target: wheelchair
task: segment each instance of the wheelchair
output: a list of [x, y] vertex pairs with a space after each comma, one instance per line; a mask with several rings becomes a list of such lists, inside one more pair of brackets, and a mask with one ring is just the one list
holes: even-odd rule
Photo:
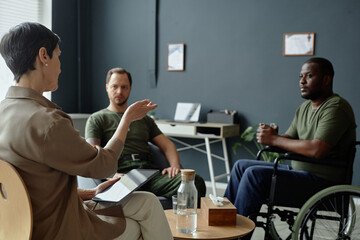
[[[262, 227], [265, 231], [265, 240], [289, 240], [287, 239], [302, 240], [340, 239], [347, 240], [360, 239], [360, 187], [351, 185], [356, 147], [360, 142], [357, 141], [351, 149], [345, 162], [335, 162], [313, 159], [297, 154], [287, 152], [282, 149], [273, 147], [267, 147], [259, 151], [257, 155], [257, 160], [261, 160], [261, 155], [265, 152], [275, 152], [281, 154], [274, 161], [274, 167], [269, 196], [265, 204], [265, 210], [262, 210], [256, 217], [255, 221], [256, 227]], [[342, 185], [314, 185], [313, 183], [304, 181], [287, 181], [278, 174], [278, 165], [281, 160], [293, 160], [328, 165], [345, 168], [347, 172], [346, 177]], [[265, 222], [260, 220], [265, 218]]]

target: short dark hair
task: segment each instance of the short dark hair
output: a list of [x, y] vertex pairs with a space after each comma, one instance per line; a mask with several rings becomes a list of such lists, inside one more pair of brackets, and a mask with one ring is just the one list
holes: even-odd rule
[[60, 37], [41, 24], [33, 22], [24, 22], [10, 29], [9, 32], [4, 35], [0, 43], [0, 52], [7, 65], [14, 75], [14, 79], [17, 83], [23, 74], [30, 70], [35, 70], [34, 64], [40, 48], [43, 47], [45, 48], [50, 58], [51, 58], [54, 50], [60, 42]]
[[317, 63], [321, 72], [326, 75], [332, 76], [331, 77], [332, 80], [333, 78], [335, 73], [334, 72], [333, 66], [331, 62], [325, 58], [315, 57], [313, 58], [308, 59], [305, 63]]
[[116, 73], [121, 74], [126, 74], [129, 80], [130, 84], [131, 87], [132, 85], [132, 78], [130, 73], [124, 69], [122, 68], [113, 68], [109, 70], [107, 74], [106, 80], [106, 84], [108, 84], [110, 80], [112, 74]]

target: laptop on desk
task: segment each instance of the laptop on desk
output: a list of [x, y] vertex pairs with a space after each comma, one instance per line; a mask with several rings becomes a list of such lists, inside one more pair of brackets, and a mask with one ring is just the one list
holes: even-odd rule
[[157, 174], [159, 173], [159, 170], [151, 169], [133, 169], [127, 173], [119, 180], [102, 192], [96, 195], [92, 200], [102, 202], [120, 202], [123, 200], [133, 192], [137, 190]]
[[178, 102], [176, 108], [174, 120], [174, 122], [181, 122], [190, 123], [199, 122], [199, 120], [201, 105], [200, 103], [190, 103]]

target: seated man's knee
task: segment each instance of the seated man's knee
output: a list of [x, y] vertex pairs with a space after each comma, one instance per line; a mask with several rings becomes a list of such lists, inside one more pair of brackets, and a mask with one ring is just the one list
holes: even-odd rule
[[237, 160], [234, 165], [232, 171], [237, 174], [240, 173], [240, 174], [244, 173], [246, 169], [250, 167], [254, 164], [254, 160], [250, 160], [242, 159], [241, 160]]
[[250, 181], [256, 183], [270, 182], [273, 171], [271, 168], [264, 167], [260, 166], [252, 166], [247, 168], [246, 168], [243, 175], [243, 179], [247, 179], [247, 181]]
[[247, 179], [251, 179], [255, 177], [257, 174], [258, 176], [258, 171], [252, 167], [245, 169], [243, 174], [243, 178], [244, 180]]

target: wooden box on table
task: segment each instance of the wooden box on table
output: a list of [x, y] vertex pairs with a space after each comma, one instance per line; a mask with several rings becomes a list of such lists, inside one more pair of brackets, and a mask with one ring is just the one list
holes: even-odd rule
[[206, 221], [209, 226], [217, 226], [236, 225], [237, 214], [237, 210], [235, 206], [226, 198], [224, 198], [223, 206], [215, 205], [210, 198], [202, 197], [201, 200], [201, 213], [202, 217], [204, 217]]

